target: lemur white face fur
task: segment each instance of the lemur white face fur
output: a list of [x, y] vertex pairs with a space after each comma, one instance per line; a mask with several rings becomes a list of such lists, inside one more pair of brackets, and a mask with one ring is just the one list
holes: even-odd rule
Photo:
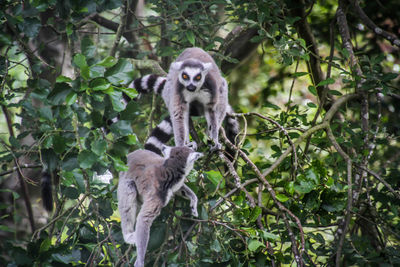
[[178, 79], [179, 81], [188, 91], [193, 92], [200, 90], [203, 84], [204, 84], [205, 78], [212, 66], [212, 63], [204, 63], [188, 64], [181, 61], [179, 62], [175, 62], [170, 66], [174, 69], [179, 70], [179, 74]]

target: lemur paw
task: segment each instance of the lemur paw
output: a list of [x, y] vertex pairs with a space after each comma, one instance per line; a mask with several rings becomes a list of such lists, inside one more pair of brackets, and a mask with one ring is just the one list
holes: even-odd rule
[[221, 150], [222, 146], [220, 143], [217, 143], [215, 144], [210, 147], [210, 151], [213, 152], [220, 150]]
[[192, 208], [192, 216], [197, 217], [198, 217], [198, 215], [197, 208], [193, 207]]
[[186, 146], [194, 150], [195, 151], [197, 151], [197, 143], [194, 141], [191, 142], [186, 145]]
[[135, 233], [130, 233], [125, 236], [124, 237], [125, 242], [132, 245], [135, 245]]

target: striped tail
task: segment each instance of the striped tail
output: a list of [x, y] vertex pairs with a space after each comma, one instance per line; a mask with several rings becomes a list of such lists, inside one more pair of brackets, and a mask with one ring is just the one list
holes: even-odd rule
[[161, 94], [166, 82], [166, 77], [162, 77], [154, 74], [149, 74], [142, 77], [138, 78], [133, 81], [129, 87], [134, 88], [140, 93], [149, 93], [153, 91], [157, 94]]
[[162, 145], [166, 144], [172, 137], [173, 136], [173, 132], [172, 123], [170, 117], [171, 116], [167, 116], [161, 123], [154, 128], [144, 146], [145, 149], [148, 150], [152, 151], [162, 156], [163, 156], [162, 151]]

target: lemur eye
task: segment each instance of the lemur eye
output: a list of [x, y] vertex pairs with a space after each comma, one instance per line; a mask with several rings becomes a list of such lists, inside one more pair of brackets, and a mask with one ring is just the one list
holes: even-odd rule
[[199, 81], [201, 79], [201, 75], [200, 74], [196, 76], [195, 79], [195, 80]]
[[182, 76], [183, 79], [186, 80], [189, 78], [187, 74], [183, 73]]

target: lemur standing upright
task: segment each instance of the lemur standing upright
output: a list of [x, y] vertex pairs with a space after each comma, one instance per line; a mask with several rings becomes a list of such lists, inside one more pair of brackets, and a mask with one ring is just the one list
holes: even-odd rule
[[220, 71], [212, 57], [202, 49], [198, 48], [187, 48], [180, 55], [171, 65], [167, 77], [160, 77], [156, 75], [147, 75], [137, 79], [130, 85], [141, 93], [147, 93], [153, 90], [157, 94], [161, 94], [170, 114], [154, 129], [146, 143], [145, 148], [161, 155], [161, 146], [169, 140], [174, 134], [175, 145], [180, 146], [189, 145], [189, 116], [195, 116], [204, 115], [206, 119], [208, 127], [208, 135], [214, 143], [212, 150], [221, 148], [218, 138], [218, 131], [224, 119], [226, 123], [226, 130], [228, 138], [233, 142], [239, 130], [237, 121], [234, 117], [226, 116], [226, 114], [234, 112], [228, 102], [228, 86], [226, 81], [221, 75]]
[[[203, 155], [185, 146], [181, 147], [172, 147], [163, 146], [162, 151], [165, 156], [164, 158], [148, 150], [138, 150], [131, 153], [127, 156], [128, 171], [120, 173], [117, 193], [118, 199], [118, 206], [121, 218], [121, 226], [124, 239], [126, 243], [132, 244], [136, 244], [137, 250], [137, 257], [134, 267], [140, 267], [144, 266], [144, 260], [150, 233], [150, 228], [154, 220], [160, 213], [162, 207], [166, 206], [174, 193], [178, 191], [184, 196], [190, 199], [190, 204], [192, 215], [198, 217], [197, 206], [198, 199], [194, 192], [188, 187], [184, 183], [185, 178], [191, 170], [195, 161]], [[138, 203], [143, 203], [138, 214], [137, 213]]]

